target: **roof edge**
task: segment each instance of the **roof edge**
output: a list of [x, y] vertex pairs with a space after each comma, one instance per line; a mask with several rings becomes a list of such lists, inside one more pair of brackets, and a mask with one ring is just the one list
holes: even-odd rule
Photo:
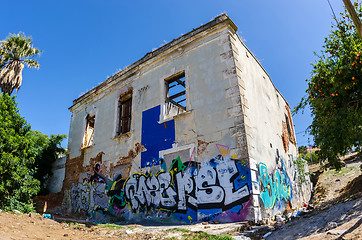
[[103, 82], [82, 95], [73, 101], [73, 105], [68, 109], [70, 110], [78, 103], [82, 101], [88, 97], [92, 93], [96, 92], [108, 84], [137, 67], [141, 64], [159, 55], [165, 51], [178, 44], [198, 34], [219, 24], [226, 22], [237, 33], [238, 28], [234, 22], [226, 15], [228, 14], [223, 13], [207, 23], [202, 25], [198, 28], [194, 29], [183, 35], [160, 47], [153, 51], [147, 53], [140, 59], [128, 66], [118, 72], [112, 76], [108, 78]]

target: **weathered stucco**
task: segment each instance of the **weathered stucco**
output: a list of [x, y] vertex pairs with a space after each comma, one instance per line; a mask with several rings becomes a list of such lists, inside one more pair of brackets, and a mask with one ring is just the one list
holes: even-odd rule
[[52, 175], [49, 179], [48, 181], [47, 188], [48, 189], [50, 193], [57, 193], [61, 191], [62, 190], [62, 186], [65, 175], [65, 169], [66, 157], [64, 156], [59, 158], [53, 163], [52, 168]]
[[[152, 52], [74, 101], [70, 110], [72, 114], [69, 136], [68, 153], [62, 192], [64, 196], [63, 207], [69, 212], [74, 212], [105, 220], [115, 218], [140, 220], [145, 219], [156, 219], [160, 221], [174, 221], [191, 222], [215, 220], [226, 222], [246, 220], [257, 220], [264, 216], [284, 210], [286, 206], [298, 205], [302, 201], [292, 160], [297, 154], [293, 126], [288, 104], [272, 84], [268, 75], [240, 40], [236, 33], [237, 28], [225, 14]], [[178, 107], [173, 107], [169, 115], [165, 113], [170, 105], [166, 105], [167, 92], [165, 80], [184, 72], [186, 95], [186, 111], [178, 111], [179, 115], [171, 114]], [[118, 109], [119, 99], [132, 94], [132, 114], [130, 131], [117, 137], [117, 128], [120, 114]], [[87, 124], [87, 116], [95, 115], [93, 144], [85, 146], [83, 141]], [[289, 119], [290, 128], [285, 142], [285, 120]]]

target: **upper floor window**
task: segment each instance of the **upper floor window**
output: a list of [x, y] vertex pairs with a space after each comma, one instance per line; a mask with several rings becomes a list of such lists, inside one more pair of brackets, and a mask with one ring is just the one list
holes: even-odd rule
[[93, 145], [94, 128], [95, 126], [95, 115], [87, 115], [86, 120], [86, 126], [83, 143], [83, 147], [85, 147]]
[[187, 111], [187, 94], [185, 76], [185, 71], [176, 74], [164, 80], [165, 92], [165, 102], [161, 106], [160, 121], [166, 121], [171, 118]]
[[185, 77], [185, 73], [184, 72], [165, 80], [166, 82], [166, 102], [170, 103], [178, 107], [184, 111], [186, 111], [186, 92]]
[[119, 115], [117, 131], [117, 136], [131, 131], [132, 105], [132, 94], [128, 94], [124, 96], [123, 96], [120, 98], [118, 107]]

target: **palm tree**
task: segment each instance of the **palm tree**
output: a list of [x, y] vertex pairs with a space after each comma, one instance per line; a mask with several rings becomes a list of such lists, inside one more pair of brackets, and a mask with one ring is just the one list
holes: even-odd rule
[[22, 81], [22, 72], [24, 65], [30, 68], [34, 67], [39, 68], [38, 62], [32, 58], [39, 54], [41, 51], [33, 47], [31, 37], [26, 37], [22, 32], [17, 34], [12, 34], [5, 40], [0, 42], [0, 83], [1, 92], [11, 94], [15, 88], [17, 93], [18, 89], [19, 91]]

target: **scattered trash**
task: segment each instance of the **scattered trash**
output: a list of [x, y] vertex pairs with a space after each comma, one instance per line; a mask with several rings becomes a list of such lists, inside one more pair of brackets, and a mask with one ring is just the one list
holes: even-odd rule
[[17, 210], [13, 210], [13, 213], [16, 214], [23, 214], [21, 212]]
[[294, 217], [297, 217], [299, 214], [300, 216], [300, 213], [302, 212], [298, 211], [294, 214]]
[[134, 232], [132, 230], [128, 230], [127, 228], [126, 233], [128, 234], [132, 234]]
[[277, 215], [276, 216], [276, 221], [278, 222], [282, 222], [285, 220], [281, 217], [283, 216]]
[[47, 207], [47, 201], [45, 201], [44, 204], [43, 209], [43, 213], [46, 213]]
[[44, 218], [52, 219], [52, 218], [51, 214], [43, 214], [43, 218], [46, 219]]

